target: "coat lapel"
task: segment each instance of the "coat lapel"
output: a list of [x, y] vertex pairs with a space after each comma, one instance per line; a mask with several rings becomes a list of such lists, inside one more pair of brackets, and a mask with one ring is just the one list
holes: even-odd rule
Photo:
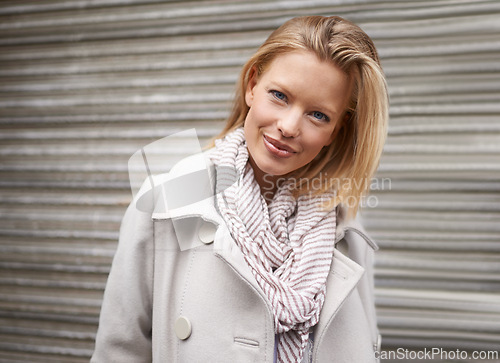
[[327, 280], [325, 301], [320, 315], [320, 319], [315, 328], [315, 339], [320, 339], [324, 331], [326, 330], [348, 296], [355, 288], [364, 273], [365, 269], [341, 253], [339, 250], [335, 249], [330, 272]]
[[243, 254], [232, 237], [226, 225], [224, 223], [218, 226], [215, 238], [214, 245], [214, 254], [225, 262], [236, 272], [263, 295], [263, 292], [252, 273], [250, 268], [244, 258]]

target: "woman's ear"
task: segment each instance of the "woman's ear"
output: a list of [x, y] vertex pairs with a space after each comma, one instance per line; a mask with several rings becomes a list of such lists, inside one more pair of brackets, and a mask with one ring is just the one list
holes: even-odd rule
[[245, 95], [245, 100], [248, 107], [250, 108], [252, 105], [254, 97], [254, 89], [257, 83], [257, 73], [256, 68], [254, 65], [249, 72], [249, 80], [246, 88]]

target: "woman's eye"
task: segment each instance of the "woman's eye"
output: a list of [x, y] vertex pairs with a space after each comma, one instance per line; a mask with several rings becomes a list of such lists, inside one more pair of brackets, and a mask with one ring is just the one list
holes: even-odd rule
[[273, 90], [271, 92], [275, 98], [279, 100], [284, 101], [286, 100], [286, 95], [283, 93], [279, 91]]
[[327, 117], [324, 113], [318, 111], [314, 111], [312, 114], [312, 116], [316, 119], [325, 121], [329, 121], [328, 115]]

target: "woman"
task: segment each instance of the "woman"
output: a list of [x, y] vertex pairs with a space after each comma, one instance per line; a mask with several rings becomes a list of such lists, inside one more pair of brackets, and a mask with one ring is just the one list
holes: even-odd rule
[[[215, 197], [169, 209], [168, 214], [141, 212], [133, 202], [123, 220], [119, 244], [105, 292], [93, 362], [375, 362], [379, 341], [374, 310], [372, 260], [375, 246], [355, 220], [360, 201], [378, 164], [386, 134], [388, 107], [385, 80], [373, 42], [359, 27], [339, 17], [310, 16], [292, 19], [273, 32], [243, 68], [233, 109], [225, 128], [207, 153], [182, 160], [168, 175], [170, 180], [188, 175], [200, 158], [205, 161], [213, 182]], [[178, 201], [190, 190], [169, 188]], [[195, 246], [187, 249], [178, 246]]]

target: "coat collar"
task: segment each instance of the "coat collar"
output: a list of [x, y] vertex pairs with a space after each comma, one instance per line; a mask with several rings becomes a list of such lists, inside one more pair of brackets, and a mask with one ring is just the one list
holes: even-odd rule
[[[154, 220], [177, 219], [192, 217], [200, 217], [205, 220], [219, 225], [222, 221], [221, 217], [216, 209], [214, 190], [215, 190], [215, 177], [214, 166], [208, 157], [206, 153], [200, 153], [188, 157], [182, 160], [173, 167], [169, 173], [159, 175], [149, 179], [149, 183], [156, 191], [154, 205], [152, 209], [152, 217]], [[139, 199], [144, 198], [146, 193], [139, 192]]]
[[[209, 157], [210, 151], [193, 155], [184, 159], [173, 167], [169, 173], [156, 176], [149, 181], [156, 196], [152, 215], [154, 220], [169, 219], [178, 219], [198, 216], [219, 226], [223, 221], [217, 210], [214, 192], [215, 188], [215, 166]], [[357, 232], [374, 250], [378, 249], [375, 243], [367, 235], [358, 220], [347, 217], [347, 208], [343, 206], [337, 206], [336, 243], [343, 239], [348, 231]]]

